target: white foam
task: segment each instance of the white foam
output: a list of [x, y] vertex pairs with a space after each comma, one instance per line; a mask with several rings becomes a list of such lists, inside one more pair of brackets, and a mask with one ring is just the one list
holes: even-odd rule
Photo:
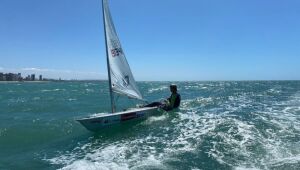
[[152, 116], [148, 118], [145, 122], [145, 124], [150, 124], [154, 122], [166, 120], [168, 117], [167, 115], [163, 115], [159, 116]]
[[[77, 147], [72, 153], [68, 154], [63, 154], [55, 158], [49, 159], [48, 160], [50, 163], [64, 165], [63, 170], [80, 169], [105, 170], [108, 169], [143, 169], [143, 167], [164, 167], [161, 161], [162, 155], [157, 155], [155, 147], [149, 147], [149, 145], [154, 140], [158, 140], [154, 137], [153, 139], [150, 135], [146, 140], [142, 139], [133, 140], [133, 141], [116, 142], [103, 147], [99, 147], [94, 148], [93, 144], [89, 143], [81, 147]], [[80, 158], [82, 154], [85, 157]], [[138, 146], [143, 146], [140, 148], [136, 147]]]
[[216, 127], [218, 119], [207, 119], [206, 117], [200, 116], [199, 115], [192, 112], [191, 112], [188, 114], [179, 113], [180, 119], [171, 121], [173, 124], [177, 124], [178, 130], [178, 134], [175, 139], [171, 142], [169, 147], [168, 148], [169, 152], [177, 153], [184, 152], [188, 152], [192, 151], [192, 152], [196, 149], [197, 149], [202, 140], [203, 135], [207, 134], [214, 130]]
[[54, 89], [48, 90], [50, 89], [43, 89], [45, 90], [41, 90], [41, 92], [52, 92], [61, 91], [65, 91], [65, 89]]
[[108, 163], [102, 162], [94, 162], [87, 160], [77, 160], [79, 161], [74, 161], [73, 163], [62, 168], [60, 169], [63, 170], [97, 170], [109, 170], [113, 169], [118, 170], [123, 170], [130, 169], [125, 165], [120, 165], [116, 163], [112, 162]]
[[195, 84], [193, 85], [187, 85], [183, 87], [185, 90], [198, 90], [202, 89], [203, 90], [209, 88], [208, 86], [210, 85], [202, 84]]
[[34, 97], [33, 100], [40, 100], [40, 97]]
[[276, 94], [280, 94], [281, 92], [281, 90], [274, 88], [272, 88], [266, 91], [269, 93]]
[[260, 170], [260, 168], [250, 167], [252, 168], [246, 167], [238, 166], [240, 167], [236, 167], [233, 169], [238, 170]]
[[150, 155], [138, 164], [134, 166], [133, 166], [129, 169], [134, 169], [138, 170], [141, 169], [145, 169], [145, 167], [150, 167], [152, 169], [157, 169], [157, 168], [161, 169], [165, 169], [165, 168], [161, 161], [157, 159], [154, 155]]
[[28, 101], [28, 98], [27, 98], [20, 97], [11, 99], [7, 100], [10, 102], [8, 103], [24, 103]]
[[94, 89], [85, 89], [87, 93], [88, 92], [94, 92]]
[[279, 159], [275, 159], [270, 162], [266, 163], [269, 165], [267, 166], [275, 167], [279, 166], [283, 166], [287, 164], [295, 164], [300, 163], [300, 154], [297, 155], [288, 157], [284, 157]]

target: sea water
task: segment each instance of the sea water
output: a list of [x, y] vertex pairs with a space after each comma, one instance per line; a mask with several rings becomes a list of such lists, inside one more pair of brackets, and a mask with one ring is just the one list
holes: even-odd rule
[[[175, 82], [182, 99], [180, 109], [150, 117], [143, 121], [132, 122], [120, 127], [113, 127], [98, 133], [89, 132], [74, 119], [97, 113], [110, 112], [110, 101], [107, 81], [80, 82], [0, 83], [0, 169], [67, 169], [157, 169], [238, 169], [276, 169], [293, 170], [300, 169], [300, 81], [227, 81], [205, 82]], [[169, 85], [174, 82], [138, 82], [138, 86], [146, 99], [150, 101], [158, 101], [169, 96]], [[118, 109], [135, 106], [136, 101], [120, 97], [118, 101]]]

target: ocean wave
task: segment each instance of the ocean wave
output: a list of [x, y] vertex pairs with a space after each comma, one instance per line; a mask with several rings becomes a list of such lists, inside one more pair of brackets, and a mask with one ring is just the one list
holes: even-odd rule
[[[203, 135], [208, 134], [210, 137], [218, 139], [218, 141], [212, 141], [211, 149], [207, 153], [221, 164], [226, 164], [237, 169], [266, 169], [279, 167], [275, 163], [269, 164], [267, 162], [279, 162], [283, 161], [281, 166], [289, 164], [298, 167], [300, 162], [297, 158], [300, 153], [300, 150], [295, 148], [300, 148], [300, 143], [295, 141], [299, 140], [299, 101], [296, 95], [289, 98], [291, 100], [279, 102], [257, 103], [258, 101], [251, 99], [251, 96], [244, 95], [234, 96], [229, 96], [227, 101], [222, 104], [220, 109], [215, 108], [209, 110], [201, 115], [195, 111], [188, 111], [192, 114], [182, 114], [178, 124], [181, 134], [177, 141], [186, 147], [191, 151], [197, 148], [191, 141], [195, 140], [199, 141], [203, 140]], [[230, 113], [241, 113], [248, 109], [250, 110], [249, 115], [255, 116], [253, 120], [243, 120], [242, 114], [236, 117], [228, 117]], [[273, 125], [268, 129], [262, 129], [260, 124], [256, 124], [257, 120], [263, 121], [268, 126]], [[186, 104], [188, 106], [197, 100], [194, 99]], [[205, 126], [207, 131], [199, 127], [200, 125]], [[275, 106], [281, 105], [280, 110]], [[228, 148], [228, 151], [224, 151], [224, 148]], [[259, 105], [262, 107], [252, 107]], [[230, 159], [227, 155], [232, 155]], [[289, 142], [285, 141], [290, 138]], [[289, 162], [286, 160], [294, 160]]]
[[168, 86], [161, 86], [157, 88], [152, 88], [148, 90], [148, 94], [149, 92], [150, 94], [155, 92], [162, 91], [168, 89]]
[[0, 128], [0, 137], [5, 135], [5, 134], [7, 131], [7, 129], [5, 128]]
[[[196, 109], [189, 109], [184, 107], [180, 112], [176, 112], [177, 117], [167, 117], [164, 115], [157, 118], [150, 118], [145, 125], [149, 126], [156, 121], [171, 122], [167, 127], [159, 127], [160, 133], [155, 134], [151, 133], [146, 137], [142, 136], [130, 141], [126, 140], [109, 144], [96, 149], [89, 144], [82, 147], [81, 151], [75, 150], [69, 155], [62, 155], [55, 159], [50, 160], [51, 163], [56, 163], [64, 165], [62, 169], [143, 169], [147, 168], [168, 169], [170, 168], [166, 162], [172, 160], [176, 160], [179, 155], [187, 153], [197, 153], [199, 148], [204, 147], [206, 155], [220, 163], [236, 169], [267, 169], [274, 168], [290, 164], [293, 165], [299, 163], [298, 157], [300, 153], [300, 149], [291, 148], [284, 140], [287, 136], [283, 137], [279, 135], [286, 134], [295, 134], [285, 126], [295, 119], [286, 119], [278, 118], [282, 121], [277, 121], [278, 114], [274, 114], [270, 116], [272, 112], [265, 112], [257, 110], [256, 113], [250, 113], [256, 118], [252, 121], [246, 121], [239, 117], [230, 116], [226, 110], [234, 111], [238, 110], [228, 107], [224, 110], [218, 110], [217, 112], [225, 112], [225, 114], [217, 114], [213, 111], [208, 111], [201, 113]], [[262, 121], [267, 125], [272, 125], [284, 131], [277, 131], [271, 128], [259, 128], [260, 124], [254, 122], [258, 120]], [[244, 97], [233, 97], [231, 101], [234, 102], [238, 101], [242, 103], [244, 102], [249, 104], [250, 100]], [[288, 113], [290, 109], [283, 108], [282, 113]], [[298, 143], [294, 143], [294, 147], [300, 148]], [[204, 100], [200, 98], [192, 101], [200, 101]], [[189, 100], [182, 103], [187, 103], [192, 104]], [[205, 143], [209, 138], [211, 143]], [[211, 99], [204, 99], [205, 101], [211, 101]], [[241, 108], [247, 108], [246, 104]], [[256, 114], [260, 111], [260, 117]], [[56, 162], [56, 160], [61, 160], [61, 162]]]
[[35, 100], [36, 101], [42, 99], [39, 97], [33, 97], [32, 101], [33, 100]]
[[190, 85], [186, 85], [182, 88], [185, 90], [203, 90], [208, 89], [213, 86], [209, 84], [196, 83], [198, 84]]
[[89, 93], [95, 92], [95, 90], [93, 89], [85, 89], [86, 92]]
[[145, 122], [146, 124], [150, 124], [154, 122], [166, 120], [168, 118], [167, 115], [163, 115], [159, 116], [152, 116], [148, 118]]
[[54, 164], [62, 164], [66, 165], [60, 169], [66, 170], [73, 169], [117, 169], [138, 169], [148, 167], [162, 167], [163, 165], [157, 157], [151, 154], [155, 154], [155, 149], [147, 146], [143, 148], [139, 149], [135, 146], [141, 144], [142, 140], [134, 140], [130, 142], [125, 141], [117, 142], [101, 147], [97, 149], [93, 148], [93, 145], [87, 144], [81, 147], [79, 153], [83, 151], [84, 155], [83, 158], [77, 158], [81, 155], [78, 155], [78, 150], [71, 154], [66, 155], [62, 155], [58, 157], [47, 160]]
[[273, 169], [299, 169], [300, 161], [300, 154], [297, 155], [288, 157], [277, 159], [275, 159], [270, 162], [266, 163], [267, 166]]
[[66, 91], [66, 89], [50, 89], [52, 90], [48, 89], [44, 89], [40, 91], [43, 92], [53, 92], [62, 91]]
[[25, 103], [29, 100], [26, 98], [22, 97], [18, 97], [16, 98], [8, 99], [8, 104], [11, 105], [17, 103]]
[[[126, 134], [121, 133], [105, 138], [92, 136], [85, 144], [80, 143], [73, 150], [60, 153], [53, 158], [45, 159], [52, 164], [60, 165], [62, 169], [176, 169], [178, 164], [183, 169], [214, 169], [206, 167], [212, 165], [221, 169], [285, 169], [298, 169], [300, 165], [300, 118], [300, 96], [299, 92], [288, 93], [280, 86], [264, 88], [260, 82], [255, 82], [255, 88], [245, 84], [242, 88], [230, 86], [238, 86], [240, 82], [218, 82], [216, 83], [208, 83], [187, 85], [182, 87], [193, 91], [193, 97], [183, 98], [180, 109], [155, 117], [151, 117], [142, 123], [130, 128]], [[169, 87], [163, 85], [158, 88], [152, 88], [147, 92], [152, 93], [164, 90]], [[212, 88], [212, 94], [203, 93], [203, 87]]]

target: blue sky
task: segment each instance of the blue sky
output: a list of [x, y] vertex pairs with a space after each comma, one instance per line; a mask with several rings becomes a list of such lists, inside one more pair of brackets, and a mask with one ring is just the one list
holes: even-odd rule
[[[177, 80], [181, 81], [190, 80], [281, 80], [300, 79], [300, 0], [185, 0], [109, 0], [110, 8], [118, 34], [128, 61], [137, 80]], [[20, 72], [24, 74], [35, 73], [54, 78], [61, 77], [67, 79], [106, 79], [107, 75], [105, 58], [103, 26], [100, 0], [0, 0], [0, 72]]]

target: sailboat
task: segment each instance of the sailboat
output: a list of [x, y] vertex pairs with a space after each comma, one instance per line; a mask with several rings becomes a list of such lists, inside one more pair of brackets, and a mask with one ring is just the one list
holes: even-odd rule
[[91, 131], [98, 131], [109, 125], [120, 123], [134, 119], [138, 119], [147, 117], [150, 115], [157, 113], [159, 109], [156, 107], [132, 108], [125, 110], [127, 111], [116, 112], [116, 103], [115, 99], [117, 95], [124, 95], [130, 98], [139, 100], [144, 101], [143, 97], [138, 88], [122, 48], [113, 23], [108, 4], [108, 0], [102, 0], [102, 6], [105, 40], [108, 75], [109, 88], [111, 105], [111, 113], [98, 114], [77, 120], [79, 122], [86, 128]]

